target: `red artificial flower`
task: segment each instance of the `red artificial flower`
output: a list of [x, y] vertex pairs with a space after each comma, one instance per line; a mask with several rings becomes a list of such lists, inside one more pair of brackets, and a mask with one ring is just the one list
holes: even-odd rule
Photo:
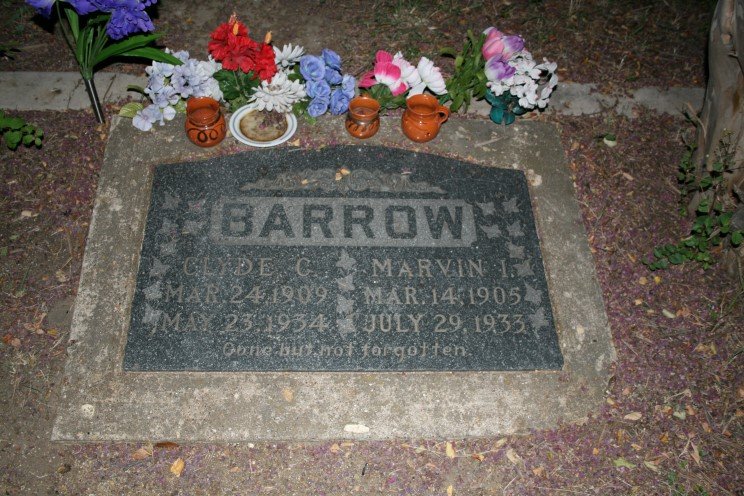
[[240, 70], [246, 73], [251, 72], [262, 80], [270, 80], [277, 72], [273, 48], [265, 43], [258, 43], [249, 37], [247, 27], [233, 14], [228, 22], [220, 25], [211, 35], [211, 40], [208, 45], [208, 50], [215, 60], [221, 62], [224, 69], [229, 70]]

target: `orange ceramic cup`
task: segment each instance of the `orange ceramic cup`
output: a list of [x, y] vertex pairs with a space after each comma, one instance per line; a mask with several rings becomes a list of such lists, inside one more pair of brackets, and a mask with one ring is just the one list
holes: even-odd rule
[[215, 146], [223, 140], [226, 134], [226, 126], [225, 119], [220, 109], [219, 102], [212, 98], [208, 97], [192, 97], [187, 100], [186, 112], [187, 116], [185, 127], [187, 135], [192, 142], [201, 147], [208, 147]]
[[410, 139], [416, 142], [426, 142], [434, 139], [437, 135], [441, 126], [450, 116], [450, 112], [448, 108], [440, 105], [437, 99], [433, 96], [425, 94], [420, 94], [409, 97], [406, 102], [407, 107], [402, 117], [402, 128], [405, 135]]
[[374, 135], [378, 132], [380, 125], [379, 110], [380, 112], [380, 105], [378, 101], [371, 97], [362, 95], [354, 98], [350, 101], [348, 115], [345, 124], [346, 130], [353, 136], [360, 139], [365, 139]]

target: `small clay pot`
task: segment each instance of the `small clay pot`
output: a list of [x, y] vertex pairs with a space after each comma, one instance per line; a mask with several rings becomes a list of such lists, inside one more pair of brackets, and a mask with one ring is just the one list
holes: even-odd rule
[[434, 139], [437, 135], [441, 126], [450, 116], [450, 112], [448, 108], [441, 105], [435, 97], [425, 94], [419, 94], [408, 98], [406, 102], [407, 107], [402, 117], [402, 129], [405, 135], [410, 139], [416, 142], [426, 142]]
[[380, 106], [379, 102], [373, 98], [362, 95], [354, 98], [350, 101], [348, 115], [345, 124], [346, 130], [354, 137], [361, 139], [369, 138], [378, 132], [380, 125], [380, 120], [379, 116]]
[[192, 142], [201, 147], [209, 147], [214, 146], [221, 142], [225, 137], [227, 128], [224, 117], [220, 109], [219, 103], [215, 99], [208, 97], [192, 97], [187, 100], [186, 113], [187, 117], [185, 127], [187, 135]]

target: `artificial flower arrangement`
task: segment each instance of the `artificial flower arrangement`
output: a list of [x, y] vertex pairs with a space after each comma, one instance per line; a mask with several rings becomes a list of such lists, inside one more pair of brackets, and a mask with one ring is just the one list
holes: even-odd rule
[[213, 60], [211, 55], [207, 61], [192, 59], [187, 51], [181, 51], [173, 53], [166, 49], [166, 53], [170, 53], [180, 61], [182, 65], [176, 65], [160, 62], [154, 62], [146, 70], [148, 82], [145, 88], [131, 86], [130, 89], [137, 91], [147, 96], [151, 102], [146, 108], [140, 102], [134, 102], [124, 105], [120, 111], [120, 115], [132, 118], [133, 125], [143, 131], [149, 131], [156, 122], [163, 126], [165, 121], [172, 120], [178, 112], [185, 112], [186, 106], [186, 100], [190, 97], [211, 97], [218, 101], [222, 99], [222, 94], [218, 81], [212, 76], [221, 69], [221, 64]]
[[137, 34], [153, 32], [154, 26], [145, 9], [155, 4], [157, 0], [60, 0], [25, 0], [40, 14], [49, 18], [54, 8], [62, 26], [62, 33], [76, 60], [98, 122], [104, 122], [103, 112], [93, 80], [93, 75], [96, 68], [113, 57], [136, 57], [177, 65], [181, 62], [172, 55], [150, 46], [153, 41], [160, 37], [160, 34]]
[[382, 109], [393, 109], [405, 106], [406, 99], [411, 96], [423, 93], [427, 88], [436, 95], [444, 95], [447, 91], [445, 82], [440, 70], [432, 61], [425, 57], [421, 57], [416, 67], [407, 61], [400, 51], [394, 55], [381, 49], [376, 54], [374, 69], [364, 74], [359, 83], [359, 87], [368, 89], [367, 94], [378, 101]]
[[515, 118], [537, 108], [543, 109], [547, 106], [550, 96], [557, 85], [556, 64], [544, 59], [542, 63], [536, 63], [530, 52], [524, 48], [524, 40], [516, 35], [505, 35], [494, 27], [489, 27], [479, 37], [470, 32], [459, 55], [453, 50], [444, 50], [443, 55], [455, 56], [455, 70], [453, 75], [447, 82], [447, 93], [439, 100], [443, 102], [451, 101], [450, 109], [457, 112], [462, 106], [466, 109], [471, 99], [486, 99], [492, 106], [490, 117], [492, 121], [508, 125], [514, 122]]

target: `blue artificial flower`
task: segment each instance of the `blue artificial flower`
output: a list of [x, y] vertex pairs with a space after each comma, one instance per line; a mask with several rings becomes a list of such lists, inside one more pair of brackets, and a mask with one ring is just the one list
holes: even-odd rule
[[339, 89], [334, 90], [331, 96], [330, 101], [330, 111], [332, 115], [340, 115], [344, 113], [348, 110], [349, 104], [349, 100], [348, 96], [344, 93], [342, 89], [338, 88]]
[[341, 73], [336, 70], [329, 67], [326, 67], [324, 75], [324, 79], [331, 85], [336, 85], [341, 84], [342, 80]]
[[356, 82], [355, 78], [349, 74], [343, 76], [341, 84], [341, 88], [344, 93], [349, 99], [353, 98], [355, 94]]
[[322, 57], [325, 62], [325, 64], [334, 69], [340, 72], [341, 68], [341, 59], [339, 55], [335, 51], [328, 49], [322, 49]]
[[36, 9], [37, 13], [49, 18], [51, 13], [51, 10], [55, 0], [27, 0], [25, 2], [35, 9]]
[[305, 55], [300, 60], [300, 72], [307, 81], [318, 81], [323, 79], [325, 72], [325, 64], [322, 58], [311, 55]]
[[108, 10], [112, 8], [110, 20], [106, 27], [106, 31], [110, 38], [117, 40], [122, 39], [134, 33], [141, 32], [149, 32], [154, 30], [154, 25], [145, 10], [145, 5], [135, 0], [99, 0], [101, 5], [107, 8], [101, 10]]
[[328, 108], [329, 102], [328, 98], [314, 98], [310, 103], [307, 110], [309, 115], [313, 117], [317, 117], [327, 112]]
[[324, 79], [319, 81], [308, 81], [305, 88], [307, 95], [311, 98], [318, 98], [327, 99], [330, 97], [331, 89], [328, 83]]

